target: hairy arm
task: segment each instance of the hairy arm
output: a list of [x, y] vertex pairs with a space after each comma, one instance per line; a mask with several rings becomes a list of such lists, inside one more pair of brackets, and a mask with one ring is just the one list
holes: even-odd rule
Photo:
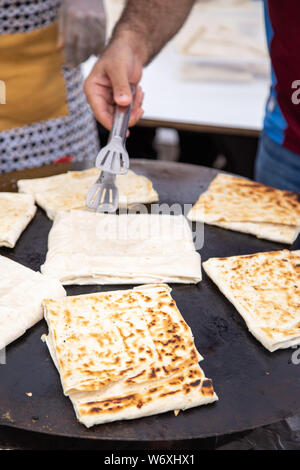
[[128, 0], [120, 19], [115, 27], [112, 36], [111, 41], [120, 38], [128, 41], [135, 49], [139, 53], [144, 65], [150, 62], [160, 51], [171, 38], [176, 34], [183, 24], [196, 0]]
[[[111, 38], [104, 52], [98, 60], [83, 87], [96, 119], [107, 129], [111, 129], [115, 105], [126, 106], [130, 104], [132, 100], [130, 84], [138, 84], [141, 78], [143, 66], [149, 63], [152, 59], [177, 32], [185, 21], [196, 0], [127, 0], [126, 4], [120, 19], [115, 27]], [[141, 88], [137, 85], [129, 125], [134, 125], [141, 117], [143, 113], [142, 107], [143, 95]]]

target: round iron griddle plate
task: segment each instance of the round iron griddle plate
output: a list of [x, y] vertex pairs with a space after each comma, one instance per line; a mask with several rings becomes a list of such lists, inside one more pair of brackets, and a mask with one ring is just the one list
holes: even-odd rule
[[[7, 364], [0, 366], [0, 424], [51, 434], [103, 440], [156, 441], [202, 438], [242, 431], [276, 422], [300, 411], [300, 367], [291, 363], [291, 349], [270, 353], [248, 332], [243, 320], [232, 305], [219, 291], [212, 281], [203, 272], [203, 280], [197, 285], [172, 285], [172, 293], [184, 318], [192, 329], [197, 347], [204, 358], [201, 364], [207, 376], [212, 378], [219, 401], [211, 405], [199, 407], [182, 412], [176, 417], [171, 412], [141, 419], [104, 424], [88, 429], [76, 421], [74, 410], [68, 398], [63, 395], [60, 379], [46, 347], [39, 338], [48, 331], [43, 320], [7, 348]], [[159, 193], [161, 203], [194, 203], [216, 174], [215, 170], [189, 165], [152, 161], [134, 161], [131, 168], [150, 177]], [[205, 226], [205, 240], [201, 253], [202, 261], [214, 256], [227, 256], [282, 249], [283, 245], [257, 239], [252, 236], [233, 232], [210, 226]], [[36, 270], [44, 262], [47, 246], [47, 236], [51, 224], [42, 210], [38, 210], [36, 217], [22, 235], [14, 250], [1, 249], [0, 253]], [[69, 295], [116, 289], [120, 286], [72, 286], [66, 290]]]

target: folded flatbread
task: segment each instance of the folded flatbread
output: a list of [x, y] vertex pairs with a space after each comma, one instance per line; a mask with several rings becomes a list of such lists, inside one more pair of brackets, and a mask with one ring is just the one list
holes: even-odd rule
[[[81, 171], [71, 171], [67, 173], [43, 178], [20, 180], [17, 183], [19, 192], [27, 193], [33, 195], [37, 204], [45, 210], [49, 218], [53, 220], [58, 211], [69, 211], [73, 209], [86, 209], [86, 196], [88, 191], [98, 178], [100, 173], [98, 169], [92, 167], [92, 169]], [[119, 192], [119, 207], [141, 203], [150, 203], [158, 201], [158, 194], [154, 189], [152, 183], [147, 177], [139, 175], [130, 170], [124, 175], [117, 175], [116, 182]]]
[[203, 267], [207, 274], [216, 284], [221, 291], [232, 303], [244, 319], [250, 332], [271, 352], [279, 349], [286, 348], [300, 344], [300, 251], [291, 252], [287, 250], [278, 251], [223, 258], [212, 258], [203, 263]]
[[34, 199], [32, 195], [7, 192], [0, 192], [0, 246], [5, 246], [10, 248], [14, 247], [19, 237], [34, 216], [36, 211], [36, 207], [34, 203]]
[[65, 291], [61, 284], [56, 280], [47, 277], [5, 257], [0, 256], [0, 350], [25, 333], [25, 331], [43, 318], [42, 300], [46, 298], [60, 298], [66, 295]]
[[237, 0], [233, 1], [227, 0], [212, 0], [208, 1], [197, 1], [184, 26], [176, 37], [175, 41], [176, 49], [185, 56], [191, 56], [199, 61], [206, 59], [219, 63], [229, 62], [233, 66], [237, 64], [251, 70], [251, 64], [260, 63], [268, 58], [268, 52], [264, 32], [264, 20], [263, 7], [260, 2], [254, 2], [251, 0]]
[[58, 279], [64, 284], [134, 284], [160, 282], [198, 283], [201, 279], [201, 269], [200, 256], [195, 250], [189, 225], [184, 216], [175, 216], [152, 214], [131, 214], [111, 215], [77, 210], [75, 211], [59, 213], [55, 220], [48, 239], [48, 251], [45, 263], [41, 268], [42, 273]]
[[269, 187], [253, 181], [220, 173], [211, 183], [207, 191], [203, 193], [188, 214], [188, 220], [199, 221], [228, 229], [252, 234], [262, 238], [283, 243], [292, 244], [296, 239], [300, 231], [300, 203], [298, 194], [290, 191], [284, 191]]
[[55, 364], [59, 372], [64, 392], [72, 400], [78, 420], [87, 426], [123, 419], [132, 419], [176, 409], [184, 409], [215, 401], [217, 397], [213, 390], [212, 381], [206, 378], [197, 361], [203, 359], [195, 347], [192, 332], [184, 320], [170, 294], [170, 287], [156, 284], [123, 291], [117, 291], [67, 297], [58, 301], [44, 300], [44, 315], [49, 327], [49, 333], [45, 340]]
[[198, 57], [202, 59], [217, 59], [221, 61], [242, 59], [242, 61], [260, 59], [267, 59], [267, 48], [263, 39], [260, 41], [252, 36], [248, 36], [240, 33], [238, 29], [227, 25], [225, 20], [225, 24], [211, 24], [201, 25], [179, 48], [180, 53], [184, 55]]

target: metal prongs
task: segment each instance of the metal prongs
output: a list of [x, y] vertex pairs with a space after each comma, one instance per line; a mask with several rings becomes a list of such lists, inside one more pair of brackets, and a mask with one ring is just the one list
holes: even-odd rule
[[[133, 98], [130, 105], [125, 107], [116, 106], [115, 109], [113, 125], [110, 134], [108, 144], [102, 149], [100, 151], [96, 159], [95, 165], [99, 170], [116, 174], [126, 174], [130, 166], [128, 153], [125, 146], [126, 137], [130, 115], [133, 103]], [[131, 89], [133, 97], [135, 93], [135, 85], [131, 85]]]
[[96, 159], [95, 165], [99, 170], [116, 174], [124, 174], [128, 172], [129, 166], [129, 157], [127, 152], [124, 146], [123, 140], [118, 136], [113, 136], [108, 144], [102, 149], [100, 151]]
[[116, 184], [116, 176], [112, 174], [105, 172], [101, 172], [100, 176], [87, 193], [86, 202], [87, 207], [96, 211], [101, 212], [115, 212], [118, 208], [118, 190]]

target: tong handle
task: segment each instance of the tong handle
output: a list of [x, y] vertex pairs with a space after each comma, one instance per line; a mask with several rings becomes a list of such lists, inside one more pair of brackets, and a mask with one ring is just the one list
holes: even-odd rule
[[128, 129], [128, 125], [131, 111], [133, 103], [134, 95], [136, 87], [133, 83], [131, 86], [132, 97], [132, 101], [129, 106], [124, 107], [116, 106], [113, 125], [109, 138], [109, 142], [113, 137], [119, 137], [124, 142], [126, 138], [126, 134]]

